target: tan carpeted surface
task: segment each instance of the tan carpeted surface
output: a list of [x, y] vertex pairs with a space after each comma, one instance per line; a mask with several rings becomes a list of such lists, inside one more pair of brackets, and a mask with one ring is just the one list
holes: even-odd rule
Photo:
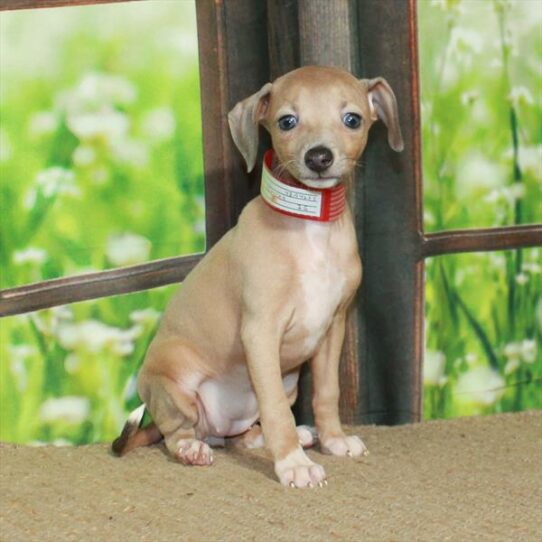
[[390, 428], [380, 427], [352, 428], [351, 432], [362, 435], [372, 454], [362, 462], [322, 456], [316, 449], [308, 454], [326, 467], [330, 486], [322, 489], [294, 490], [281, 487], [274, 479], [272, 465], [265, 451], [216, 450], [215, 465], [209, 468], [184, 467], [167, 459], [161, 446], [136, 450], [123, 459], [112, 457], [104, 445], [71, 448], [30, 448], [7, 445], [0, 446], [0, 536], [3, 541], [197, 541], [406, 541], [542, 541], [542, 411], [517, 414], [434, 422]]

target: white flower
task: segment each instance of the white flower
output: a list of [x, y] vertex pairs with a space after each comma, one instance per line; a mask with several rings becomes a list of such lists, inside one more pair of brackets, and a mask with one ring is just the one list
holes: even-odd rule
[[469, 366], [473, 366], [476, 363], [477, 359], [477, 355], [473, 353], [469, 353], [465, 356], [465, 360]]
[[470, 90], [472, 91], [467, 91], [461, 94], [460, 101], [461, 99], [461, 104], [464, 106], [469, 106], [479, 99], [480, 95], [479, 91], [475, 90]]
[[135, 166], [140, 168], [146, 166], [149, 161], [149, 154], [147, 146], [140, 141], [123, 139], [125, 140], [119, 140], [112, 142], [111, 147], [112, 154], [119, 162]]
[[532, 94], [529, 89], [523, 86], [516, 86], [512, 88], [508, 97], [508, 100], [516, 107], [524, 105], [533, 105], [534, 101]]
[[507, 363], [504, 369], [505, 376], [506, 375], [508, 375], [517, 370], [520, 364], [519, 359], [515, 358], [514, 359], [510, 359]]
[[21, 392], [26, 391], [28, 384], [28, 372], [26, 366], [26, 360], [38, 352], [36, 347], [28, 345], [13, 345], [9, 347], [10, 358], [11, 356], [10, 365], [10, 370], [17, 382], [17, 389]]
[[75, 91], [78, 97], [88, 104], [105, 102], [117, 105], [128, 105], [133, 103], [138, 95], [135, 87], [131, 82], [124, 78], [119, 76], [101, 73], [91, 73], [84, 76]]
[[9, 351], [11, 355], [13, 360], [19, 360], [24, 361], [28, 358], [38, 353], [37, 347], [31, 345], [21, 344], [19, 345], [13, 345], [9, 347]]
[[150, 138], [156, 141], [162, 141], [169, 140], [175, 132], [176, 126], [176, 120], [173, 110], [167, 107], [161, 107], [149, 111], [144, 117], [142, 127], [145, 134]]
[[31, 189], [26, 195], [24, 201], [25, 208], [32, 208], [35, 203], [37, 195], [36, 190], [40, 191], [45, 198], [51, 198], [57, 195], [67, 195], [73, 197], [78, 197], [81, 193], [75, 182], [75, 176], [73, 171], [58, 166], [54, 166], [40, 172], [36, 178], [36, 188]]
[[524, 339], [521, 344], [521, 355], [524, 362], [531, 364], [535, 362], [537, 353], [537, 345], [535, 339]]
[[518, 285], [522, 286], [526, 284], [528, 282], [529, 278], [525, 273], [521, 273], [517, 275], [516, 274], [515, 280]]
[[65, 396], [58, 398], [50, 398], [43, 402], [40, 408], [39, 416], [42, 421], [49, 423], [58, 421], [62, 421], [68, 423], [77, 424], [82, 422], [90, 416], [90, 403], [89, 398], [73, 396]]
[[193, 225], [193, 232], [198, 235], [202, 235], [206, 233], [206, 223], [205, 219], [199, 219], [201, 220], [196, 220]]
[[96, 159], [96, 153], [93, 147], [86, 145], [79, 145], [75, 150], [72, 155], [72, 159], [75, 164], [80, 167], [85, 167], [90, 165], [94, 163]]
[[508, 187], [508, 192], [511, 203], [513, 201], [515, 204], [515, 200], [521, 199], [524, 197], [525, 193], [525, 185], [522, 183], [517, 183], [517, 182], [512, 185]]
[[161, 313], [152, 308], [147, 308], [145, 309], [137, 310], [130, 313], [130, 320], [136, 324], [138, 324], [150, 327], [154, 326], [160, 317]]
[[439, 351], [426, 351], [424, 359], [423, 376], [424, 385], [432, 385], [441, 386], [445, 384], [447, 380], [444, 374], [446, 363], [446, 358], [443, 352]]
[[42, 188], [43, 193], [46, 197], [50, 197], [56, 194], [62, 194], [79, 195], [79, 192], [75, 186], [75, 176], [73, 171], [60, 167], [55, 166], [42, 171], [37, 175], [36, 182], [37, 185]]
[[4, 130], [0, 129], [0, 162], [6, 162], [11, 158], [12, 154], [12, 147], [7, 134]]
[[60, 95], [58, 105], [62, 110], [66, 110], [70, 114], [74, 114], [95, 111], [105, 107], [120, 106], [125, 106], [133, 103], [138, 95], [135, 87], [131, 82], [124, 78], [113, 75], [101, 73], [90, 73], [85, 75], [75, 88], [69, 90]]
[[501, 187], [490, 191], [484, 198], [486, 202], [491, 203], [506, 202], [509, 206], [514, 206], [516, 201], [523, 198], [525, 194], [525, 185], [522, 183], [514, 183], [513, 185]]
[[431, 4], [433, 7], [440, 8], [443, 12], [447, 13], [456, 14], [461, 14], [462, 10], [461, 0], [431, 0]]
[[521, 349], [521, 344], [517, 342], [510, 342], [505, 345], [502, 351], [505, 357], [507, 358], [507, 362], [504, 371], [506, 375], [510, 374], [518, 368], [520, 363]]
[[491, 252], [493, 253], [489, 253], [489, 259], [490, 265], [494, 267], [499, 270], [504, 270], [506, 266], [506, 259], [504, 255], [499, 253], [495, 253]]
[[503, 388], [505, 383], [502, 377], [495, 371], [488, 367], [477, 367], [469, 370], [459, 376], [455, 391], [456, 391], [458, 401], [465, 403], [472, 403], [484, 406], [488, 406], [497, 402], [502, 396], [504, 392]]
[[99, 139], [110, 141], [119, 138], [124, 138], [128, 131], [130, 124], [128, 117], [124, 114], [113, 109], [105, 108], [97, 112], [85, 112], [68, 115], [67, 124], [70, 130], [80, 139], [84, 141]]
[[92, 353], [98, 353], [107, 350], [118, 356], [125, 356], [131, 354], [134, 349], [133, 341], [139, 336], [140, 330], [134, 326], [133, 328], [126, 330], [107, 325], [101, 322], [94, 320], [87, 320], [79, 323], [70, 323], [60, 326], [57, 332], [58, 341], [63, 348], [67, 350], [78, 351], [86, 351]]
[[122, 266], [131, 265], [143, 262], [148, 261], [151, 248], [151, 242], [143, 236], [131, 233], [123, 233], [109, 236], [107, 241], [106, 254], [109, 261], [116, 266]]
[[70, 352], [66, 357], [64, 361], [64, 368], [67, 373], [72, 374], [76, 373], [79, 369], [81, 365], [81, 358], [76, 353]]
[[110, 175], [110, 170], [105, 167], [97, 167], [92, 170], [90, 178], [94, 184], [100, 186], [105, 184], [109, 181]]
[[509, 359], [519, 359], [519, 358], [521, 354], [521, 344], [517, 342], [513, 342], [506, 344], [503, 349], [503, 354]]
[[490, 191], [504, 186], [507, 176], [506, 172], [499, 163], [490, 160], [486, 157], [478, 153], [470, 153], [463, 158], [460, 162], [457, 174], [456, 190], [458, 197], [467, 199], [470, 197], [475, 197], [479, 195], [481, 191]]
[[494, 0], [494, 7], [497, 12], [502, 11], [507, 11], [513, 7], [512, 1], [510, 0]]
[[47, 336], [53, 336], [57, 331], [59, 326], [66, 322], [70, 321], [73, 317], [73, 314], [71, 308], [64, 306], [57, 306], [50, 309], [32, 313], [29, 316], [36, 327], [41, 333]]
[[542, 182], [542, 145], [537, 145], [535, 146], [521, 146], [519, 152], [519, 158], [523, 171], [531, 175], [540, 182]]
[[527, 272], [533, 274], [539, 274], [542, 272], [542, 268], [538, 263], [534, 262], [526, 262], [522, 264], [522, 270], [523, 272]]
[[494, 204], [498, 202], [502, 199], [502, 194], [501, 190], [497, 189], [493, 189], [495, 190], [491, 190], [484, 198], [485, 202]]
[[17, 265], [30, 264], [38, 266], [43, 264], [48, 258], [46, 250], [39, 248], [31, 247], [22, 250], [18, 250], [14, 252], [13, 257], [13, 262]]
[[425, 225], [430, 227], [435, 225], [436, 224], [436, 220], [434, 215], [430, 210], [426, 209], [425, 209], [423, 213], [423, 220]]
[[461, 58], [465, 58], [465, 55], [472, 53], [479, 54], [483, 48], [483, 40], [480, 33], [463, 27], [455, 26], [452, 31], [450, 42], [450, 48], [453, 53]]
[[50, 444], [56, 447], [69, 447], [74, 446], [73, 442], [70, 441], [66, 439], [60, 438], [56, 439], [54, 439]]
[[39, 111], [31, 117], [29, 125], [29, 131], [31, 136], [38, 137], [46, 136], [53, 134], [57, 130], [59, 122], [58, 116], [53, 111]]

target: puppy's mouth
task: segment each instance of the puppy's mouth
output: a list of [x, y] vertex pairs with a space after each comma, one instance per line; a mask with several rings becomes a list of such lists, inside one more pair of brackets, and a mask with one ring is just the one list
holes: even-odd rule
[[299, 177], [298, 180], [303, 184], [311, 188], [320, 189], [326, 189], [334, 187], [341, 183], [342, 178], [333, 176], [322, 176], [320, 175], [316, 178]]

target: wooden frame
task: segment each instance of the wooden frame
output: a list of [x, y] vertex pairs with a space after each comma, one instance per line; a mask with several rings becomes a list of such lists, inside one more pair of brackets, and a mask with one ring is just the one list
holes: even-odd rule
[[[457, 252], [497, 250], [542, 245], [542, 224], [504, 228], [449, 231], [427, 234], [423, 233], [421, 155], [416, 13], [416, 0], [197, 0], [202, 98], [208, 248], [232, 226], [245, 203], [258, 192], [259, 171], [247, 175], [230, 139], [225, 115], [234, 104], [280, 74], [308, 63], [339, 65], [362, 77], [386, 76], [398, 96], [406, 150], [399, 156], [388, 149], [384, 128], [376, 126], [365, 151], [363, 181], [359, 178], [352, 196], [364, 267], [364, 282], [349, 319], [341, 369], [341, 415], [347, 423], [403, 423], [422, 419], [422, 380], [424, 285], [424, 258]], [[0, 292], [0, 317], [74, 301], [141, 290], [182, 280], [202, 255], [195, 255], [146, 263], [139, 266], [42, 282]], [[3, 0], [2, 9], [97, 3], [122, 0]], [[310, 422], [310, 374], [303, 373], [296, 415], [301, 421]], [[382, 39], [382, 27], [394, 29]]]

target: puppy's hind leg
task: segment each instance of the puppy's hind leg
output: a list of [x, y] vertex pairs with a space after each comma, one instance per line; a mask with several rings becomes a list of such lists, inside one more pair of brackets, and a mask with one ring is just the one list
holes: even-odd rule
[[154, 422], [163, 436], [166, 447], [173, 458], [186, 465], [206, 466], [213, 464], [213, 455], [210, 446], [197, 438], [195, 428], [198, 422], [199, 416], [195, 394], [184, 390], [177, 382], [163, 375], [150, 375], [146, 374], [142, 379], [140, 387], [140, 395], [145, 402]]
[[[256, 424], [243, 434], [229, 439], [228, 438], [229, 444], [237, 448], [246, 448], [251, 449], [264, 447], [265, 443], [262, 430], [260, 425]], [[296, 427], [299, 443], [304, 449], [309, 448], [315, 445], [317, 440], [316, 428], [304, 425]]]
[[131, 413], [123, 429], [121, 434], [112, 444], [112, 452], [118, 456], [122, 456], [134, 449], [141, 446], [147, 446], [155, 443], [161, 440], [162, 436], [154, 423], [149, 424], [147, 427], [141, 428], [140, 427], [145, 411], [145, 404], [142, 404]]

